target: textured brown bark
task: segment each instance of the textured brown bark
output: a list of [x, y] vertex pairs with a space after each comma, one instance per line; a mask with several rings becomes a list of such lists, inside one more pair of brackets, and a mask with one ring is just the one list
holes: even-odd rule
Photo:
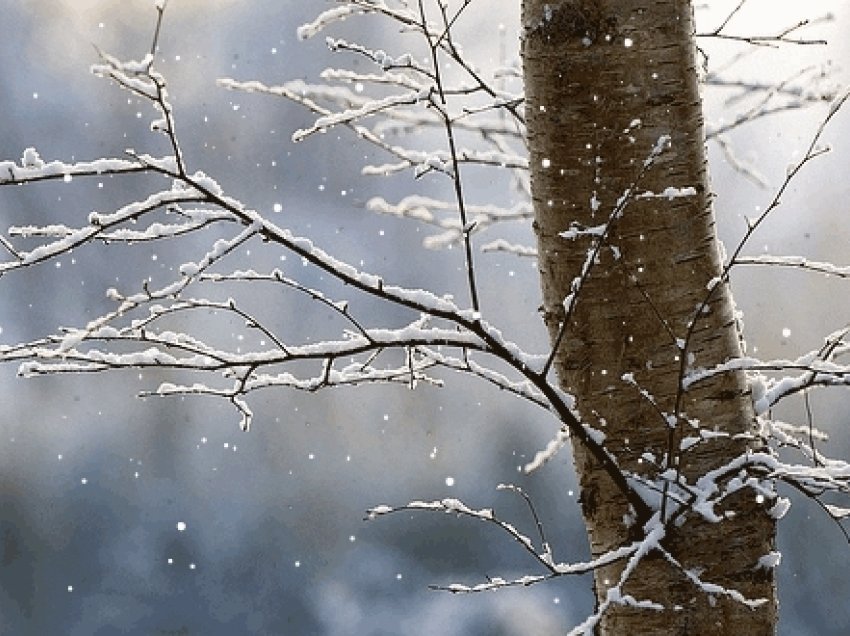
[[[663, 466], [672, 432], [657, 409], [621, 376], [629, 372], [665, 414], [677, 413], [680, 368], [679, 339], [685, 339], [696, 310], [721, 268], [705, 162], [703, 121], [697, 83], [691, 7], [687, 0], [523, 0], [523, 51], [529, 148], [545, 318], [554, 343], [565, 315], [563, 302], [587, 257], [593, 238], [566, 239], [559, 235], [576, 223], [587, 228], [605, 223], [621, 196], [634, 182], [661, 135], [670, 135], [671, 145], [640, 178], [637, 191], [661, 193], [668, 187], [695, 189], [694, 195], [672, 198], [636, 198], [629, 201], [583, 285], [556, 357], [555, 367], [563, 388], [576, 396], [584, 422], [605, 432], [607, 445], [625, 468], [653, 476], [658, 471], [640, 457], [649, 452]], [[718, 514], [734, 513], [728, 521], [711, 524], [693, 515], [669, 537], [666, 546], [685, 567], [697, 569], [704, 580], [733, 588], [750, 598], [769, 599], [756, 610], [723, 596], [709, 597], [658, 555], [645, 559], [624, 590], [638, 600], [649, 599], [665, 605], [662, 611], [614, 605], [599, 626], [602, 634], [771, 634], [775, 632], [776, 609], [773, 572], [757, 567], [758, 559], [773, 549], [774, 523], [752, 490], [746, 488], [717, 508]], [[672, 433], [676, 449], [683, 436], [698, 434], [688, 417], [703, 429], [734, 434], [755, 432], [755, 421], [744, 377], [728, 374], [684, 392], [678, 410], [682, 417]], [[582, 490], [581, 503], [594, 556], [629, 542], [628, 507], [622, 495], [585, 449], [576, 443], [574, 459]], [[725, 285], [714, 294], [706, 312], [698, 318], [687, 351], [695, 366], [709, 367], [741, 354], [729, 288]], [[719, 438], [699, 443], [686, 452], [673, 454], [675, 467], [691, 480], [743, 453], [752, 442]], [[622, 572], [622, 563], [597, 571], [594, 581], [598, 601]]]

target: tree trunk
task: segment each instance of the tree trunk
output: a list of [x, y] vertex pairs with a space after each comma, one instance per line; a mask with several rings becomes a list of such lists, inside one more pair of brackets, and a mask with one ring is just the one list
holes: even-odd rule
[[[606, 445], [625, 469], [655, 478], [668, 467], [691, 482], [756, 446], [756, 423], [744, 375], [730, 373], [682, 391], [682, 359], [694, 367], [710, 367], [742, 354], [728, 285], [718, 285], [697, 319], [695, 314], [722, 270], [705, 162], [704, 134], [695, 63], [692, 11], [688, 0], [523, 0], [523, 49], [528, 137], [545, 320], [557, 350], [555, 366], [562, 388], [575, 396], [583, 422], [604, 432]], [[662, 611], [614, 603], [601, 619], [600, 633], [630, 635], [773, 634], [777, 611], [772, 569], [760, 567], [760, 558], [773, 549], [775, 524], [753, 489], [743, 488], [714, 509], [725, 521], [711, 524], [693, 512], [667, 535], [664, 546], [685, 569], [692, 570], [704, 581], [737, 590], [750, 599], [766, 599], [755, 609], [723, 594], [709, 595], [658, 553], [645, 557], [622, 591], [663, 605]], [[599, 555], [634, 540], [637, 529], [626, 524], [630, 511], [624, 497], [590, 454], [576, 443], [574, 460], [581, 487], [581, 503], [593, 554]], [[624, 569], [622, 561], [595, 573], [596, 600], [601, 603]], [[670, 143], [649, 166], [645, 161], [666, 135]], [[588, 250], [601, 241], [603, 246], [588, 265]], [[667, 519], [677, 510], [669, 499], [663, 506]], [[702, 431], [718, 432], [687, 448]], [[585, 271], [572, 305], [565, 303]], [[598, 235], [613, 216], [606, 238]], [[573, 239], [560, 235], [573, 228]]]

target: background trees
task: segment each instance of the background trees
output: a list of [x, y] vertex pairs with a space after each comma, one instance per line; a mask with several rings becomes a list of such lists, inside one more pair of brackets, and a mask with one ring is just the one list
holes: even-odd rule
[[[250, 595], [239, 591], [229, 603], [221, 600], [223, 597], [214, 591], [228, 588], [242, 577], [251, 580], [250, 568], [244, 565], [251, 562], [251, 557], [233, 557], [231, 559], [217, 560], [214, 568], [208, 564], [207, 566], [195, 555], [206, 554], [207, 547], [217, 546], [218, 551], [233, 555], [236, 548], [243, 550], [243, 554], [266, 555], [270, 552], [292, 556], [284, 562], [291, 571], [304, 577], [310, 567], [315, 567], [308, 576], [316, 579], [323, 591], [320, 595], [327, 602], [340, 602], [340, 599], [353, 598], [353, 587], [338, 582], [346, 580], [334, 573], [347, 567], [339, 559], [328, 559], [324, 565], [283, 550], [265, 549], [262, 543], [280, 533], [287, 535], [286, 544], [297, 543], [290, 538], [295, 529], [295, 535], [300, 528], [305, 535], [311, 535], [311, 539], [320, 544], [315, 551], [316, 554], [329, 554], [327, 546], [337, 544], [349, 546], [348, 532], [320, 538], [315, 536], [315, 529], [326, 525], [323, 523], [330, 511], [339, 507], [338, 501], [324, 503], [316, 498], [316, 493], [336, 493], [341, 486], [338, 483], [352, 480], [351, 474], [346, 472], [349, 464], [360, 465], [366, 471], [365, 479], [377, 479], [377, 475], [393, 469], [394, 463], [385, 461], [387, 457], [399, 457], [398, 463], [403, 465], [405, 475], [423, 474], [429, 483], [424, 484], [424, 488], [444, 490], [447, 493], [461, 492], [476, 473], [481, 473], [483, 466], [492, 463], [506, 472], [503, 475], [496, 475], [486, 481], [489, 488], [497, 481], [515, 479], [515, 465], [521, 463], [520, 459], [504, 462], [505, 457], [511, 457], [512, 451], [530, 456], [533, 451], [541, 447], [551, 435], [551, 428], [532, 413], [513, 404], [510, 408], [517, 408], [517, 412], [501, 413], [502, 419], [530, 422], [530, 425], [540, 427], [536, 431], [537, 438], [530, 444], [530, 436], [536, 433], [523, 430], [513, 433], [519, 438], [506, 443], [507, 451], [497, 451], [496, 459], [488, 456], [480, 441], [471, 445], [461, 444], [456, 436], [467, 431], [459, 431], [456, 422], [462, 421], [468, 430], [476, 424], [467, 424], [469, 418], [466, 404], [462, 404], [452, 413], [453, 403], [443, 397], [445, 392], [440, 394], [440, 403], [432, 403], [434, 395], [426, 386], [422, 400], [416, 407], [417, 410], [430, 408], [427, 428], [424, 431], [413, 424], [398, 427], [391, 425], [413, 409], [397, 407], [393, 410], [393, 400], [399, 399], [396, 393], [382, 393], [375, 403], [379, 408], [372, 419], [365, 415], [366, 423], [350, 424], [347, 420], [351, 416], [351, 405], [353, 402], [360, 408], [363, 403], [352, 395], [344, 393], [336, 407], [334, 402], [320, 402], [329, 414], [333, 409], [338, 409], [336, 417], [346, 420], [346, 426], [332, 417], [326, 418], [334, 423], [332, 426], [325, 426], [323, 431], [315, 433], [318, 436], [311, 439], [314, 443], [299, 447], [292, 436], [296, 434], [312, 435], [319, 427], [317, 424], [305, 431], [305, 420], [297, 420], [298, 426], [292, 426], [292, 418], [300, 418], [304, 406], [297, 397], [288, 397], [281, 413], [281, 403], [271, 398], [267, 406], [254, 407], [260, 419], [272, 421], [278, 416], [290, 435], [282, 440], [280, 432], [267, 430], [265, 433], [256, 430], [252, 435], [235, 439], [232, 431], [232, 413], [222, 409], [222, 411], [213, 410], [211, 413], [193, 412], [203, 407], [196, 403], [149, 404], [138, 411], [139, 416], [150, 416], [162, 409], [156, 419], [161, 426], [146, 424], [134, 428], [132, 425], [118, 426], [109, 421], [100, 425], [97, 420], [104, 421], [104, 415], [91, 423], [101, 439], [115, 435], [115, 429], [125, 430], [137, 428], [140, 435], [150, 435], [152, 445], [147, 449], [137, 437], [118, 446], [120, 450], [115, 452], [115, 464], [99, 460], [88, 465], [96, 473], [100, 472], [100, 478], [82, 473], [79, 463], [67, 468], [72, 455], [78, 458], [86, 452], [78, 445], [84, 437], [81, 436], [82, 424], [78, 424], [74, 431], [73, 442], [52, 436], [44, 447], [39, 448], [41, 458], [48, 454], [42, 448], [50, 448], [50, 464], [40, 465], [38, 473], [41, 476], [46, 472], [54, 478], [65, 480], [64, 483], [74, 482], [75, 488], [80, 495], [83, 507], [94, 501], [105, 501], [91, 494], [92, 489], [106, 498], [104, 491], [95, 488], [103, 488], [108, 482], [110, 490], [119, 492], [130, 502], [127, 506], [94, 506], [94, 510], [85, 511], [89, 520], [100, 517], [99, 523], [81, 527], [79, 532], [62, 533], [60, 536], [47, 532], [36, 533], [36, 537], [20, 535], [20, 522], [11, 529], [12, 542], [20, 546], [17, 553], [22, 554], [38, 553], [39, 541], [55, 541], [60, 549], [63, 540], [69, 540], [79, 549], [85, 535], [91, 534], [91, 525], [96, 527], [115, 527], [109, 523], [109, 516], [121, 517], [121, 531], [112, 533], [118, 539], [115, 544], [111, 544], [111, 552], [100, 548], [99, 558], [112, 563], [111, 555], [135, 554], [137, 558], [129, 560], [133, 564], [133, 571], [145, 574], [144, 580], [152, 579], [159, 582], [180, 582], [182, 576], [199, 576], [189, 580], [179, 593], [173, 589], [175, 602], [178, 602], [184, 593], [183, 601], [194, 598], [214, 599], [218, 608], [210, 616], [220, 624], [225, 620], [233, 621], [233, 624], [248, 624], [248, 620], [282, 620], [293, 615], [302, 618], [311, 615], [311, 612], [293, 609], [293, 613], [273, 618], [248, 617], [245, 610]], [[184, 124], [187, 139], [198, 133], [197, 142], [184, 141], [184, 152], [212, 158], [213, 156], [230, 157], [233, 159], [221, 171], [204, 168], [210, 174], [215, 174], [228, 191], [248, 194], [259, 192], [261, 183], [277, 183], [280, 179], [288, 178], [291, 169], [299, 176], [299, 185], [310, 182], [326, 162], [321, 159], [307, 159], [304, 154], [297, 159], [285, 162], [284, 151], [281, 151], [282, 143], [277, 140], [287, 134], [281, 125], [265, 126], [261, 137], [274, 128], [274, 135], [269, 132], [267, 140], [273, 147], [273, 159], [259, 160], [263, 139], [248, 144], [245, 136], [249, 128], [256, 128], [260, 111], [266, 109], [271, 117], [280, 117], [281, 112], [279, 103], [265, 104], [260, 100], [249, 100], [243, 96], [215, 93], [216, 96], [208, 98], [223, 101], [228, 116], [216, 122], [216, 112], [211, 106]], [[396, 263], [380, 261], [379, 252], [380, 246], [393, 244], [387, 258], [393, 258], [392, 254], [397, 247], [403, 255], [411, 250], [419, 242], [416, 236], [408, 244], [404, 231], [409, 231], [409, 226], [396, 225], [388, 219], [378, 220], [363, 219], [364, 216], [359, 214], [356, 221], [349, 210], [346, 216], [329, 218], [326, 214], [316, 212], [305, 217], [290, 214], [293, 204], [273, 189], [266, 195], [268, 200], [255, 205], [274, 212], [274, 203], [279, 202], [285, 206], [280, 214], [286, 214], [286, 221], [291, 222], [299, 232], [314, 236], [334, 235], [338, 229], [350, 231], [352, 224], [357, 224], [358, 244], [344, 243], [339, 246], [339, 252], [345, 258], [355, 262], [362, 257], [366, 265], [373, 265], [397, 273], [406, 281], [415, 282], [417, 272], [410, 272], [402, 267], [405, 259], [401, 258]], [[127, 580], [139, 580], [139, 576], [127, 576], [127, 572], [102, 585], [99, 581], [88, 585], [85, 582], [75, 582], [75, 596], [66, 597], [67, 592], [62, 588], [62, 598], [79, 599], [80, 594], [86, 593], [82, 606], [103, 607], [104, 597], [111, 597], [114, 602], [125, 605], [139, 603], [142, 607], [139, 612], [143, 613], [145, 603], [151, 602], [145, 594], [136, 594], [132, 585], [128, 585]], [[505, 321], [514, 321], [518, 324], [532, 324], [536, 302], [530, 291], [534, 289], [534, 282], [520, 277], [523, 271], [532, 271], [514, 260], [494, 256], [494, 268], [499, 268], [505, 276], [496, 276], [493, 291], [504, 292], [507, 295], [507, 288], [513, 296], [530, 299], [522, 304], [526, 311], [516, 316], [505, 315]], [[270, 500], [264, 497], [261, 501], [244, 496], [244, 489], [237, 485], [239, 482], [233, 479], [233, 469], [240, 473], [237, 462], [243, 461], [250, 466], [255, 467], [257, 458], [263, 456], [262, 448], [251, 449], [245, 445], [283, 444], [284, 448], [276, 448], [269, 455], [278, 468], [267, 479], [270, 488], [276, 491]], [[34, 334], [49, 331], [58, 321], [64, 324], [82, 324], [92, 312], [85, 306], [98, 302], [103, 288], [116, 285], [113, 280], [116, 274], [130, 285], [129, 273], [115, 272], [114, 270], [97, 269], [90, 277], [87, 273], [84, 287], [91, 290], [91, 295], [73, 295], [83, 306], [77, 308], [65, 306], [65, 312], [73, 312], [79, 309], [79, 314], [64, 313], [60, 320], [46, 320], [39, 331], [33, 329]], [[27, 299], [26, 293], [37, 293], [42, 296], [67, 297], [59, 292], [70, 286], [81, 287], [79, 268], [83, 256], [76, 254], [62, 261], [62, 268], [51, 270], [55, 275], [47, 279], [24, 274], [20, 299]], [[211, 518], [200, 515], [192, 519], [184, 519], [189, 524], [184, 534], [177, 531], [175, 522], [184, 516], [180, 514], [188, 510], [186, 503], [188, 487], [178, 493], [167, 481], [156, 483], [172, 475], [182, 484], [196, 484], [196, 492], [205, 494], [200, 498], [208, 502]], [[103, 188], [98, 188], [96, 183], [90, 185], [96, 199], [90, 206], [82, 205], [84, 211], [88, 206], [104, 210], [112, 208], [105, 204], [102, 197], [109, 191], [120, 192], [120, 200], [126, 202], [146, 191], [142, 186], [150, 185], [148, 182], [123, 181], [118, 185], [114, 180], [103, 180]], [[323, 202], [328, 200], [332, 191], [334, 198], [347, 210], [348, 201], [358, 199], [361, 201], [374, 192], [368, 186], [361, 186], [352, 173], [350, 180], [335, 184], [319, 182], [313, 183], [317, 187], [324, 185]], [[165, 249], [158, 249], [155, 262], [148, 246], [140, 246], [127, 257], [129, 268], [151, 267], [151, 263], [155, 263], [152, 276], [158, 276], [161, 270], [163, 279], [169, 274], [166, 270], [171, 263]], [[398, 501], [421, 494], [428, 497], [432, 492], [412, 492], [407, 484], [398, 484], [398, 490], [390, 489], [383, 493], [384, 496], [367, 498], [363, 503], [353, 506], [349, 519], [357, 519], [365, 506], [381, 501]], [[81, 196], [85, 186], [79, 183], [58, 185], [56, 188], [47, 190], [47, 194], [42, 194], [46, 198], [42, 205], [32, 206], [26, 200], [27, 208], [48, 209], [59, 203], [56, 199], [62, 197], [62, 204], [68, 204], [69, 196]], [[80, 158], [93, 157], [108, 153], [98, 145], [109, 143], [114, 133], [84, 135], [82, 141], [75, 140], [75, 143], [82, 144], [75, 147]], [[442, 599], [425, 601], [441, 607], [435, 614], [445, 615], [444, 605], [462, 608], [462, 612], [476, 612], [469, 609], [477, 604], [504, 603], [516, 607], [517, 596], [512, 596], [508, 601], [483, 599]], [[426, 524], [428, 529], [417, 532], [417, 536], [427, 537], [429, 545], [438, 540], [442, 546], [450, 540], [439, 541], [440, 536], [452, 537], [452, 541], [459, 541], [456, 533], [465, 531], [452, 526], [450, 534], [441, 534], [447, 532], [441, 520], [417, 520], [418, 524]], [[290, 483], [299, 483], [305, 474], [323, 474], [318, 485], [314, 482], [308, 485], [301, 482], [299, 486], [304, 488], [304, 498], [295, 497], [295, 500], [278, 500], [287, 496], [281, 492], [280, 474], [288, 477], [288, 470], [293, 470], [290, 482], [283, 481], [286, 487]], [[407, 519], [397, 523], [390, 520], [385, 526], [369, 526], [361, 531], [358, 525], [354, 546], [357, 550], [369, 549], [363, 548], [365, 532], [387, 533], [391, 536], [398, 536], [404, 530]], [[20, 134], [29, 133], [16, 147], [21, 149], [29, 145], [38, 146], [45, 160], [65, 154], [49, 151], [36, 132], [22, 129]], [[255, 63], [260, 54], [254, 53], [257, 58], [251, 58], [247, 49], [238, 60], [228, 60], [229, 64], [236, 64], [236, 69], [219, 67], [210, 75], [236, 75], [235, 70], [243, 70], [242, 63], [247, 65]], [[133, 522], [132, 515], [164, 508], [165, 521], [154, 522], [154, 530], [143, 522]], [[262, 165], [249, 171], [236, 170], [235, 166], [239, 163], [237, 153], [244, 159], [244, 148], [251, 148]], [[470, 571], [465, 575], [462, 572], [459, 576], [472, 582], [480, 579], [480, 564], [483, 562], [496, 562], [494, 559], [487, 559], [487, 555], [469, 555], [477, 558], [470, 559]], [[30, 445], [35, 439], [31, 435], [40, 435], [47, 431], [56, 433], [48, 426], [39, 429], [40, 433], [31, 432], [22, 435], [19, 428], [10, 437], [15, 436], [15, 454], [25, 455], [18, 450], [23, 446], [22, 441], [29, 440]], [[296, 300], [274, 307], [283, 319], [291, 316], [294, 319], [288, 323], [292, 325], [301, 310]], [[263, 50], [262, 57], [281, 59], [273, 56], [280, 55], [284, 45], [281, 44], [279, 31]], [[491, 549], [505, 556], [511, 549], [481, 540], [480, 537], [472, 543], [474, 550], [488, 551]], [[460, 578], [435, 566], [435, 571], [428, 573], [427, 582], [441, 582]], [[139, 497], [134, 484], [143, 483], [146, 477], [151, 477], [143, 492], [161, 504], [161, 507], [144, 505], [144, 496]], [[283, 511], [293, 504], [293, 516], [276, 522], [265, 517], [269, 509]], [[557, 596], [562, 602], [558, 605], [550, 603], [554, 595], [550, 591], [543, 592], [546, 606], [558, 611], [567, 604], [567, 595], [558, 593]], [[408, 451], [402, 457], [400, 453], [393, 452], [389, 441], [385, 447], [380, 440], [395, 436]], [[8, 341], [18, 341], [26, 337], [13, 330], [9, 323], [3, 323]], [[193, 411], [185, 415], [191, 415], [190, 423], [186, 423], [183, 428], [175, 427], [174, 420], [181, 420], [179, 408]], [[196, 451], [195, 456], [175, 452], [174, 456], [170, 456], [159, 445]], [[423, 255], [423, 269], [446, 259], [444, 254], [434, 256], [432, 261]], [[294, 600], [285, 605], [286, 608], [297, 608], [300, 596], [293, 592], [293, 586], [286, 585], [282, 587], [293, 594]], [[138, 464], [126, 469], [129, 457], [133, 457], [135, 462], [143, 461], [138, 483], [134, 477]], [[135, 146], [140, 152], [147, 137], [139, 137], [140, 140], [119, 144], [118, 153], [125, 145]], [[500, 418], [482, 418], [486, 432], [492, 432], [491, 426], [498, 426]], [[175, 100], [179, 102], [182, 91], [178, 87], [181, 77], [171, 79]], [[163, 37], [176, 39], [171, 41], [180, 42], [180, 38], [188, 37], [184, 31], [176, 30], [170, 35], [165, 31]], [[346, 162], [339, 160], [339, 145], [331, 150], [319, 151], [334, 154], [335, 166], [346, 165]], [[39, 92], [38, 100], [45, 100], [45, 89], [31, 91], [24, 87], [24, 94], [30, 104], [31, 92]], [[244, 547], [246, 534], [263, 539], [249, 548]], [[826, 330], [815, 328], [813, 337], [816, 347], [822, 334], [835, 326], [834, 322]], [[209, 430], [209, 420], [213, 419], [219, 427], [216, 434], [222, 436], [217, 441]], [[37, 327], [38, 310], [42, 305], [34, 304], [35, 313], [30, 315], [31, 326]], [[141, 105], [134, 103], [128, 105], [131, 121], [136, 111], [142, 112]], [[212, 138], [205, 136], [203, 116], [213, 121], [205, 125], [213, 129]], [[279, 74], [271, 73], [270, 82], [292, 75], [282, 69]], [[187, 61], [189, 53], [180, 53], [181, 59], [172, 63], [179, 69]], [[148, 115], [143, 112], [138, 129], [141, 134], [147, 126]], [[482, 501], [479, 495], [463, 491], [464, 500]], [[279, 580], [269, 582], [269, 598], [272, 598], [272, 590], [280, 589]], [[391, 570], [385, 578], [390, 581], [391, 589], [399, 589]], [[223, 456], [204, 451], [211, 449], [214, 439]], [[566, 516], [556, 506], [552, 508], [552, 519]], [[538, 508], [545, 508], [545, 493], [537, 496]], [[167, 558], [173, 558], [176, 561], [171, 565], [179, 565], [181, 569], [168, 570]], [[316, 615], [324, 617], [321, 620], [331, 620], [333, 612], [317, 612]], [[144, 377], [137, 386], [151, 386], [151, 376]], [[329, 473], [339, 466], [344, 479], [337, 478]], [[193, 72], [182, 78], [188, 82], [186, 86], [193, 86]], [[86, 396], [85, 387], [90, 385], [80, 384], [77, 389], [81, 397]], [[16, 473], [16, 483], [20, 483], [20, 476], [29, 474], [23, 468]], [[56, 518], [50, 520], [49, 526], [58, 527], [64, 525]], [[135, 373], [124, 377], [125, 382], [136, 383]], [[172, 544], [162, 549], [157, 549], [156, 540]], [[255, 19], [247, 18], [243, 32], [255, 23]], [[372, 421], [377, 435], [365, 434]], [[387, 542], [375, 542], [378, 550], [386, 550]], [[116, 101], [123, 105], [127, 94], [118, 94]], [[34, 197], [34, 194], [16, 191], [15, 196]], [[9, 285], [15, 279], [7, 276], [3, 279], [3, 286]], [[799, 332], [796, 325], [782, 325], [790, 328], [792, 335]], [[202, 15], [201, 27], [205, 20], [213, 20], [216, 16]], [[246, 477], [255, 483], [258, 481], [256, 472]], [[446, 478], [450, 476], [455, 479], [453, 486], [447, 486]], [[558, 477], [553, 477], [552, 481], [557, 482], [556, 492], [562, 489]], [[358, 458], [358, 452], [348, 452], [355, 448], [368, 454]], [[43, 284], [56, 284], [55, 290], [44, 289]], [[127, 387], [120, 387], [120, 397], [129, 393]], [[94, 531], [98, 537], [111, 534], [108, 531]], [[518, 572], [525, 568], [526, 562], [517, 562]], [[469, 394], [462, 387], [459, 395], [465, 399]], [[185, 558], [168, 556], [186, 551]], [[97, 262], [99, 252], [91, 252], [93, 262]], [[175, 621], [185, 618], [175, 609]], [[243, 523], [238, 529], [232, 519], [240, 519]], [[138, 55], [135, 47], [126, 52], [128, 55]], [[235, 454], [230, 450], [235, 441], [239, 449]], [[359, 435], [365, 439], [362, 447], [357, 445]], [[80, 480], [87, 479], [86, 485], [94, 488], [84, 489]], [[168, 496], [175, 496], [175, 504], [168, 504]], [[35, 387], [22, 389], [16, 385], [16, 390], [36, 391]], [[320, 470], [318, 468], [324, 453], [328, 453]], [[61, 422], [61, 412], [56, 414], [54, 422]], [[479, 528], [474, 527], [470, 534], [478, 536]], [[196, 562], [196, 570], [189, 569], [188, 563]], [[230, 470], [229, 480], [219, 476]], [[20, 594], [20, 598], [29, 599], [26, 590]], [[277, 54], [271, 53], [271, 47], [280, 47]], [[128, 417], [126, 410], [120, 411], [122, 419]], [[351, 462], [345, 462], [345, 457], [350, 454], [353, 457]], [[513, 280], [517, 280], [516, 287], [511, 290], [510, 286]], [[356, 614], [357, 604], [348, 605]], [[458, 295], [463, 288], [462, 282], [458, 283]], [[543, 342], [542, 332], [531, 338], [539, 338]], [[569, 619], [555, 621], [555, 624], [569, 622]], [[60, 473], [53, 472], [57, 461]], [[104, 120], [99, 116], [96, 124], [101, 125]], [[61, 514], [61, 509], [51, 511], [51, 514]], [[481, 177], [480, 182], [487, 185], [486, 177]], [[233, 16], [221, 16], [232, 22]], [[179, 264], [182, 255], [174, 255]], [[18, 557], [15, 562], [21, 564], [23, 557]], [[203, 28], [196, 29], [196, 33], [203, 34]], [[98, 128], [93, 124], [83, 130]], [[103, 395], [104, 402], [113, 396]], [[320, 420], [309, 416], [314, 424]], [[104, 30], [108, 30], [109, 21], [105, 22]], [[54, 458], [61, 453], [64, 456], [59, 460]], [[63, 524], [74, 528], [74, 522]], [[411, 577], [405, 571], [405, 582]], [[161, 499], [163, 492], [172, 493]], [[263, 533], [258, 528], [271, 528]], [[126, 479], [123, 481], [115, 476], [121, 475]], [[227, 147], [230, 143], [234, 149], [232, 152]], [[451, 262], [449, 271], [457, 264]], [[782, 327], [772, 330], [778, 334]], [[376, 189], [390, 186], [376, 185]], [[801, 347], [800, 350], [806, 350], [812, 346]], [[557, 465], [546, 470], [557, 470]], [[451, 453], [457, 453], [453, 462]], [[526, 618], [530, 612], [521, 612]], [[304, 144], [299, 150], [310, 147]], [[515, 425], [507, 428], [516, 431]], [[276, 572], [284, 571], [283, 568], [275, 569]], [[387, 572], [380, 571], [379, 578]], [[780, 173], [786, 161], [782, 161]], [[214, 479], [215, 487], [209, 485]], [[299, 567], [295, 566], [295, 561], [299, 561]], [[393, 605], [402, 604], [394, 600]], [[329, 632], [333, 627], [325, 626]], [[254, 76], [250, 71], [244, 74]], [[256, 589], [257, 586], [243, 586]], [[304, 550], [312, 555], [312, 550]], [[228, 446], [225, 453], [225, 440]], [[169, 54], [169, 63], [171, 64], [171, 54]], [[407, 616], [416, 615], [415, 611]], [[119, 136], [125, 129], [119, 130]], [[470, 452], [470, 448], [474, 448], [475, 452]], [[256, 522], [244, 520], [256, 519]], [[206, 436], [206, 443], [201, 439]], [[432, 467], [439, 466], [439, 471]], [[209, 147], [204, 149], [205, 142]], [[22, 503], [15, 504], [20, 508]], [[405, 187], [409, 187], [409, 183], [405, 183]], [[297, 171], [304, 170], [300, 175]], [[181, 440], [181, 435], [187, 435]], [[390, 192], [386, 198], [390, 199]], [[204, 547], [194, 550], [198, 546]]]

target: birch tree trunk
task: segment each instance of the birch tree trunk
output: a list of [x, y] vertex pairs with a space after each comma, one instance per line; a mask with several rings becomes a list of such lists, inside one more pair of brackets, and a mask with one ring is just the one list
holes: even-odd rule
[[[756, 445], [752, 438], [712, 437], [680, 452], [682, 439], [699, 435], [698, 428], [731, 435], [756, 433], [756, 423], [744, 376], [729, 373], [685, 392], [680, 389], [683, 356], [692, 366], [709, 367], [740, 355], [740, 342], [728, 285], [718, 286], [688, 335], [697, 310], [722, 268], [706, 168], [703, 124], [698, 90], [691, 4], [686, 0], [523, 0], [523, 48], [528, 136], [545, 319], [557, 352], [555, 367], [563, 389], [575, 395], [584, 422], [605, 432], [607, 446], [624, 468], [655, 477], [667, 467], [693, 481]], [[755, 609], [722, 595], [709, 596], [658, 554], [646, 557], [623, 590], [636, 599], [661, 603], [663, 611], [616, 604], [603, 616], [600, 633], [630, 635], [773, 634], [777, 610], [772, 569], [759, 567], [759, 559], [774, 547], [774, 522], [752, 489], [744, 488], [715, 511], [731, 518], [712, 524], [693, 514], [667, 537], [665, 546], [684, 567], [698, 573], [702, 580], [738, 590], [750, 599], [767, 599]], [[624, 498], [591, 455], [576, 443], [574, 460], [582, 491], [581, 502], [593, 554], [599, 555], [633, 540], [636, 529], [623, 522], [630, 512]], [[580, 231], [604, 225], [618, 206], [622, 213], [613, 222], [568, 315], [564, 303], [588, 261], [588, 251], [600, 238]], [[625, 566], [619, 563], [595, 572], [595, 593], [601, 603]], [[669, 147], [648, 167], [645, 162], [663, 136], [670, 136]], [[575, 239], [560, 235], [571, 228], [577, 230]]]

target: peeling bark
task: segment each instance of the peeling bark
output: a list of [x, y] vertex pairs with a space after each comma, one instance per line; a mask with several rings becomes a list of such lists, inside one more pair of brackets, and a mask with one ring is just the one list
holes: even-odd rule
[[[654, 477], [667, 463], [668, 447], [678, 449], [682, 437], [697, 433], [695, 426], [732, 435], [757, 431], [744, 375], [729, 373], [683, 393], [680, 389], [681, 347], [710, 284], [722, 271], [706, 167], [703, 124], [696, 72], [691, 5], [685, 0], [523, 0], [523, 49], [528, 133], [544, 315], [553, 343], [560, 342], [555, 365], [562, 388], [576, 396], [584, 422], [605, 432], [607, 445], [625, 468]], [[711, 524], [694, 515], [668, 536], [666, 547], [686, 568], [697, 568], [705, 581], [733, 588], [750, 598], [767, 599], [757, 610], [725, 597], [710, 598], [658, 554], [644, 560], [624, 590], [636, 599], [660, 602], [665, 611], [614, 605], [601, 622], [602, 634], [773, 634], [777, 612], [772, 572], [757, 568], [757, 560], [773, 548], [775, 526], [751, 489], [744, 489], [717, 512], [734, 514], [727, 522]], [[594, 556], [626, 543], [635, 531], [623, 522], [630, 511], [622, 494], [586, 450], [577, 444], [573, 455], [582, 490], [581, 503]], [[742, 353], [728, 285], [718, 287], [691, 330], [686, 352], [695, 366], [711, 367]], [[670, 454], [670, 465], [691, 481], [746, 451], [755, 442], [725, 437], [699, 443], [686, 452]], [[566, 316], [564, 304], [596, 238], [585, 234], [568, 240], [559, 234], [571, 228], [591, 228], [605, 224], [625, 192], [662, 194], [666, 190], [671, 196], [630, 196], [576, 296], [562, 339], [557, 338]], [[597, 571], [594, 581], [600, 603], [623, 569], [622, 563]], [[671, 143], [648, 168], [643, 164], [664, 135]], [[626, 373], [656, 402], [657, 408], [638, 389], [621, 378]], [[681, 415], [671, 428], [659, 412]], [[649, 452], [657, 465], [642, 458]]]

